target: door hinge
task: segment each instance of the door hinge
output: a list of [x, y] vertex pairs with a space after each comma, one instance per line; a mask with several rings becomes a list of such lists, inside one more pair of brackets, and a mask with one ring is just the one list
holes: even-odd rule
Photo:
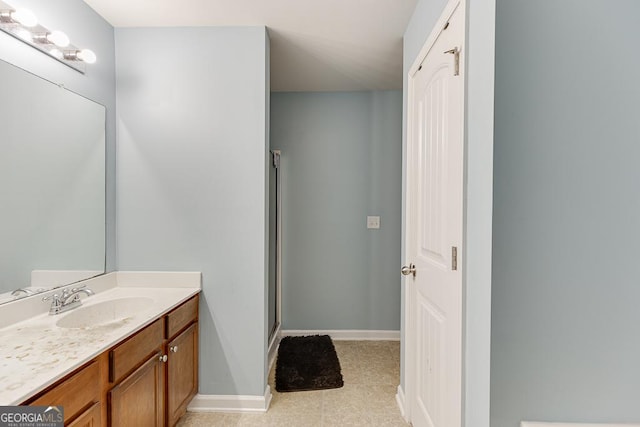
[[454, 56], [454, 76], [458, 76], [459, 75], [460, 61], [460, 51], [458, 47], [454, 47], [454, 48], [444, 52], [446, 54], [453, 54]]
[[457, 270], [457, 247], [453, 246], [452, 247], [452, 270]]

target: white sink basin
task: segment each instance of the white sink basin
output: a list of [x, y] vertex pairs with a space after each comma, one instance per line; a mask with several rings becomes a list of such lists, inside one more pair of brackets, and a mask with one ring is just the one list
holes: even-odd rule
[[56, 322], [56, 326], [63, 328], [72, 328], [85, 329], [104, 326], [116, 326], [123, 323], [126, 323], [137, 314], [146, 310], [153, 303], [153, 299], [144, 297], [129, 297], [125, 298], [119, 298], [77, 308], [64, 315]]

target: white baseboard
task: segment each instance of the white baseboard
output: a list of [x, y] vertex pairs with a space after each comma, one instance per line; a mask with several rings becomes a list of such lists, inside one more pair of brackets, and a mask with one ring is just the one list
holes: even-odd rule
[[319, 335], [329, 335], [334, 340], [377, 340], [400, 341], [400, 331], [388, 330], [281, 330], [281, 336], [296, 336]]
[[272, 397], [270, 386], [267, 385], [264, 396], [240, 395], [207, 395], [197, 394], [190, 403], [187, 410], [190, 412], [229, 412], [236, 413], [240, 412], [245, 413], [261, 413], [266, 412], [269, 407]]
[[404, 392], [401, 386], [399, 385], [397, 389], [396, 400], [398, 406], [402, 417], [406, 422], [410, 422], [409, 421], [406, 416], [405, 407], [405, 397]]
[[622, 424], [600, 423], [560, 423], [538, 422], [531, 422], [523, 421], [521, 423], [521, 427], [640, 427], [640, 424]]

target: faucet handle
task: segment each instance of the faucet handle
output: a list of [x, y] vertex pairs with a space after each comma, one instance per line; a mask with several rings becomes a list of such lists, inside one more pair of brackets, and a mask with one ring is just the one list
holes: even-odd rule
[[51, 295], [43, 297], [42, 300], [46, 302], [47, 301], [52, 300], [52, 307], [60, 306], [62, 302], [61, 298], [60, 297], [57, 293]]
[[82, 289], [86, 288], [86, 284], [82, 284], [84, 285], [81, 285], [77, 287], [72, 288], [70, 292], [73, 293], [74, 293], [80, 290], [81, 289]]

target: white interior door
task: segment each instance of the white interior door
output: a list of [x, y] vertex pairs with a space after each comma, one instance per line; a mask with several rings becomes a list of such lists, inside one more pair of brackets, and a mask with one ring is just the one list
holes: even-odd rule
[[434, 33], [425, 46], [427, 52], [410, 77], [407, 165], [407, 195], [406, 200], [407, 224], [405, 237], [407, 264], [402, 273], [409, 275], [406, 279], [407, 311], [406, 345], [408, 357], [406, 369], [408, 416], [415, 427], [461, 427], [462, 401], [462, 277], [461, 268], [463, 217], [463, 164], [464, 160], [463, 123], [464, 69], [463, 65], [464, 19], [463, 4], [451, 6], [438, 31]]

